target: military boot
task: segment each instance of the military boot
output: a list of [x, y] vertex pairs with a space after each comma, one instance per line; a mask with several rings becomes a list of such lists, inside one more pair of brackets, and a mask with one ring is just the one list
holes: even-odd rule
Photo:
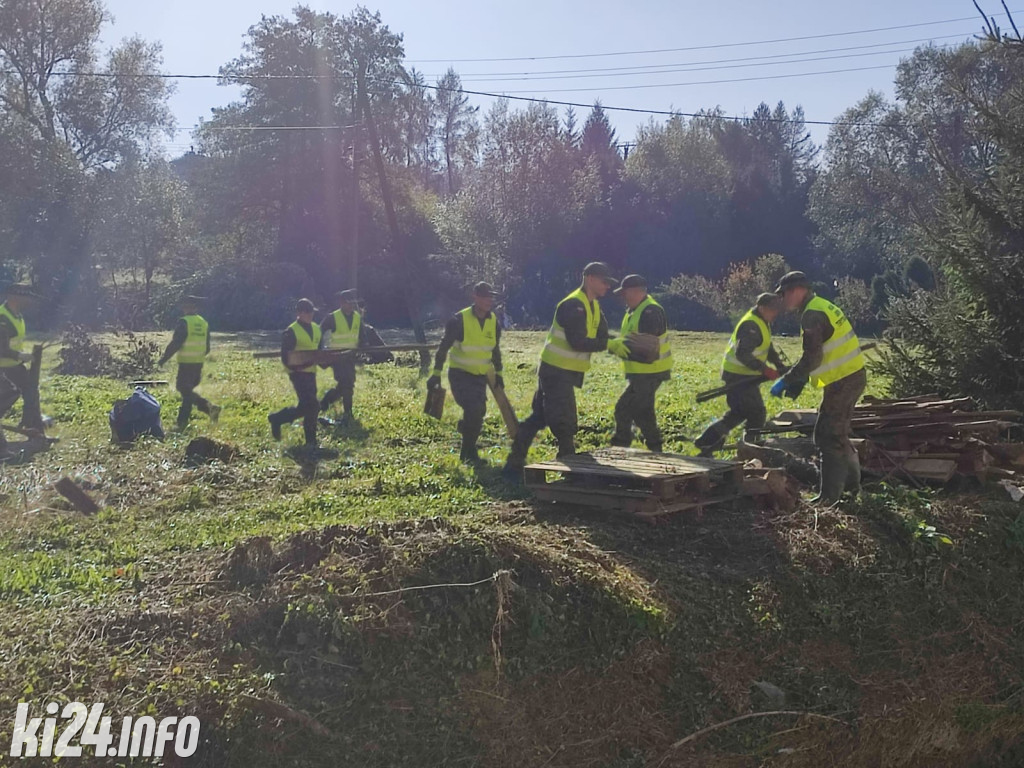
[[846, 485], [848, 470], [848, 460], [845, 454], [826, 453], [822, 452], [821, 457], [820, 482], [820, 491], [818, 495], [811, 499], [811, 503], [833, 504], [839, 501]]

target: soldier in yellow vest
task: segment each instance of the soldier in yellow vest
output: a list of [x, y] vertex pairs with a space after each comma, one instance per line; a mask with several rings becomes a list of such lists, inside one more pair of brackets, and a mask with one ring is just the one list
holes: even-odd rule
[[738, 385], [726, 394], [727, 412], [722, 418], [711, 424], [695, 442], [701, 456], [710, 457], [723, 446], [729, 433], [743, 423], [746, 430], [756, 430], [764, 427], [767, 412], [759, 385], [766, 380], [776, 380], [788, 370], [772, 343], [772, 324], [784, 309], [782, 299], [772, 292], [759, 295], [754, 307], [743, 316], [734, 330], [723, 359], [721, 378], [726, 385]]
[[833, 504], [846, 492], [856, 496], [860, 489], [861, 473], [858, 455], [850, 440], [851, 424], [855, 406], [865, 390], [867, 381], [864, 356], [851, 324], [840, 308], [815, 294], [807, 277], [802, 272], [790, 272], [782, 278], [777, 289], [787, 309], [801, 312], [803, 351], [800, 361], [772, 389], [773, 394], [784, 394], [794, 398], [798, 396], [808, 381], [824, 391], [814, 432], [814, 442], [821, 454], [821, 482], [819, 496], [814, 500]]
[[460, 460], [473, 464], [479, 461], [477, 443], [486, 413], [487, 393], [487, 374], [493, 370], [496, 375], [497, 385], [503, 387], [500, 341], [501, 329], [493, 309], [495, 299], [498, 295], [487, 282], [479, 282], [473, 288], [473, 304], [457, 313], [446, 323], [444, 336], [436, 355], [434, 369], [427, 383], [428, 389], [434, 389], [441, 386], [441, 376], [447, 359], [449, 363], [449, 382], [452, 395], [464, 413], [458, 425], [462, 436]]
[[542, 353], [538, 374], [538, 387], [533, 399], [531, 415], [520, 425], [504, 470], [506, 479], [520, 481], [527, 454], [538, 431], [547, 425], [558, 442], [558, 456], [575, 454], [575, 434], [578, 428], [575, 389], [582, 387], [585, 373], [590, 369], [592, 353], [605, 351], [609, 346], [607, 322], [602, 314], [598, 300], [619, 284], [612, 276], [608, 264], [594, 262], [584, 267], [582, 284], [558, 304]]
[[[362, 314], [359, 310], [360, 301], [356, 290], [346, 290], [337, 294], [338, 308], [325, 318], [321, 326], [322, 336], [321, 345], [323, 349], [353, 350], [368, 344], [367, 337], [362, 320]], [[345, 356], [332, 366], [335, 383], [334, 387], [327, 391], [320, 401], [320, 411], [327, 411], [333, 403], [342, 400], [344, 411], [343, 420], [352, 419], [354, 390], [356, 378], [356, 360], [354, 354]]]
[[316, 308], [311, 300], [303, 298], [298, 301], [296, 307], [297, 319], [282, 333], [281, 360], [287, 371], [298, 399], [298, 404], [270, 414], [268, 418], [274, 439], [281, 440], [281, 426], [302, 417], [306, 448], [317, 448], [316, 430], [320, 406], [317, 396], [316, 365], [292, 361], [291, 352], [314, 352], [320, 348], [322, 335], [321, 328], [313, 319]]
[[[658, 426], [655, 408], [656, 393], [662, 382], [670, 380], [673, 361], [669, 343], [667, 317], [662, 307], [647, 293], [647, 279], [635, 274], [624, 278], [620, 287], [614, 292], [624, 299], [628, 310], [623, 319], [620, 338], [609, 341], [608, 351], [622, 358], [628, 385], [615, 406], [616, 429], [611, 441], [612, 446], [630, 447], [633, 440], [632, 424], [637, 425], [649, 450], [661, 453], [663, 446], [662, 434]], [[659, 357], [653, 362], [639, 362], [625, 344], [625, 340], [631, 333], [643, 333], [657, 336], [660, 341]]]
[[[19, 398], [28, 403], [38, 403], [39, 393], [25, 364], [31, 361], [31, 355], [25, 348], [26, 327], [23, 312], [40, 297], [28, 285], [16, 284], [8, 287], [5, 292], [6, 300], [0, 307], [0, 418], [6, 415]], [[4, 433], [0, 429], [0, 461], [10, 457]]]
[[193, 390], [201, 383], [204, 361], [210, 350], [210, 338], [208, 322], [199, 314], [202, 297], [191, 295], [184, 297], [181, 307], [183, 314], [176, 326], [171, 340], [158, 362], [158, 366], [163, 366], [172, 357], [177, 355], [176, 389], [180, 393], [181, 401], [177, 417], [178, 429], [185, 429], [189, 421], [193, 405], [201, 412], [207, 414], [214, 424], [218, 421], [222, 406], [212, 404]]

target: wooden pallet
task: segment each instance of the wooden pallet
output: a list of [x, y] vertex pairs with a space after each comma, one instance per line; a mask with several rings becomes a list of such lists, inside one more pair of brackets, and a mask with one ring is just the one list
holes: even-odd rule
[[[621, 511], [649, 518], [692, 509], [700, 509], [737, 498], [743, 491], [744, 473], [741, 463], [622, 448], [607, 448], [559, 460], [531, 464], [524, 469], [525, 483], [539, 500]], [[557, 478], [549, 482], [549, 475]]]

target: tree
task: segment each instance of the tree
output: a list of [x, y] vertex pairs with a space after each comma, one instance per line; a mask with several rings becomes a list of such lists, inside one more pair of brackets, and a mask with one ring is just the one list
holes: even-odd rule
[[461, 92], [462, 87], [460, 78], [453, 68], [449, 68], [437, 82], [437, 93], [434, 103], [436, 114], [436, 127], [440, 147], [444, 157], [447, 194], [452, 195], [458, 191], [460, 183], [459, 170], [472, 162], [476, 151], [479, 128], [476, 118], [478, 107], [470, 106], [468, 95]]
[[[1019, 364], [1024, 355], [1024, 307], [1019, 299], [1024, 289], [1024, 135], [1019, 118], [1024, 102], [1019, 83], [1024, 81], [1024, 39], [1001, 37], [992, 25], [989, 39], [978, 46], [983, 66], [973, 57], [948, 59], [941, 88], [953, 97], [979, 141], [971, 141], [977, 146], [990, 145], [992, 162], [981, 169], [962, 163], [961, 145], [934, 137], [929, 143], [930, 158], [942, 169], [944, 182], [933, 226], [921, 240], [921, 252], [937, 272], [935, 291], [914, 290], [906, 297], [893, 299], [888, 312], [891, 343], [882, 360], [898, 394], [926, 391], [971, 396], [984, 405], [997, 408], [1024, 406], [1024, 371]], [[994, 68], [1002, 72], [1001, 88], [991, 89], [987, 74]]]
[[621, 175], [623, 164], [616, 145], [615, 132], [600, 102], [596, 101], [584, 125], [579, 142], [580, 150], [585, 158], [595, 163], [606, 190], [617, 183]]
[[29, 125], [44, 142], [64, 142], [86, 169], [117, 161], [149, 144], [160, 132], [170, 132], [174, 124], [166, 104], [171, 87], [159, 76], [160, 46], [133, 37], [108, 53], [105, 65], [99, 63], [98, 45], [102, 26], [110, 18], [99, 0], [5, 0], [0, 6], [0, 102], [9, 113]]
[[98, 223], [95, 229], [95, 246], [116, 288], [118, 275], [127, 273], [137, 286], [141, 282], [144, 306], [149, 307], [154, 278], [159, 271], [166, 269], [170, 260], [185, 241], [187, 225], [185, 215], [188, 208], [187, 189], [182, 181], [164, 160], [154, 159], [147, 162], [131, 161], [125, 163], [112, 172], [104, 173], [98, 181]]

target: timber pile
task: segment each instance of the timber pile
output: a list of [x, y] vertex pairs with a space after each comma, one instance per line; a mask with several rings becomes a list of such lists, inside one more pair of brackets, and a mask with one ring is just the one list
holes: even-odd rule
[[[935, 395], [899, 400], [868, 398], [857, 407], [851, 423], [855, 444], [860, 454], [863, 470], [884, 480], [897, 479], [919, 486], [925, 483], [945, 484], [957, 477], [966, 478], [1024, 481], [1024, 444], [1011, 442], [1021, 431], [1021, 413], [1017, 411], [975, 411], [969, 398], [941, 399]], [[780, 413], [762, 430], [763, 434], [798, 433], [809, 436], [813, 433], [817, 413], [810, 410], [791, 410]]]
[[[744, 469], [742, 463], [623, 448], [605, 448], [560, 459], [528, 465], [524, 471], [524, 481], [538, 500], [626, 512], [648, 520], [676, 512], [695, 510], [733, 500], [745, 493]], [[764, 475], [763, 484], [766, 493], [770, 492], [768, 476]], [[778, 478], [771, 478], [771, 484], [778, 482]]]

